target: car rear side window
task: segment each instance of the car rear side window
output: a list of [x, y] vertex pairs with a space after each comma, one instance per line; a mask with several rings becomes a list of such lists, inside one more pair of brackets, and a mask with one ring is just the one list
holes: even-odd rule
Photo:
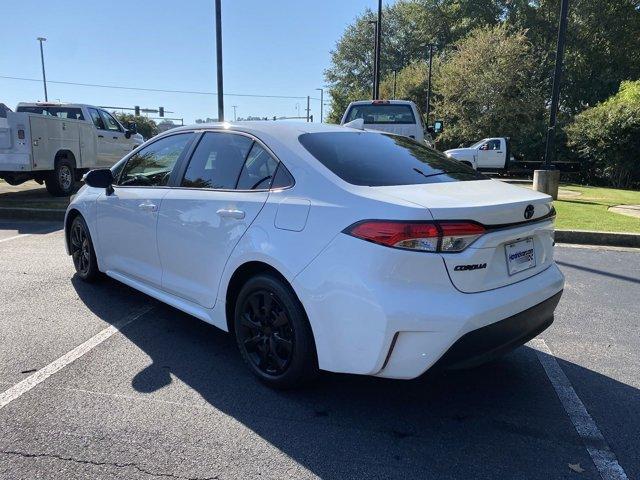
[[365, 124], [415, 124], [416, 120], [410, 105], [386, 104], [364, 104], [360, 105], [353, 105], [347, 115], [346, 122], [350, 122], [357, 119], [363, 119]]
[[263, 148], [255, 141], [244, 163], [236, 188], [242, 190], [261, 190], [268, 189], [272, 182], [274, 174], [279, 163]]
[[118, 185], [123, 186], [163, 186], [167, 185], [172, 171], [178, 159], [185, 149], [193, 135], [192, 133], [186, 133], [168, 136], [160, 139], [141, 149], [130, 157], [122, 169]]
[[407, 137], [369, 132], [346, 132], [329, 132], [307, 133], [300, 136], [299, 141], [314, 157], [335, 174], [347, 182], [355, 185], [368, 186], [383, 186], [421, 184], [487, 179], [484, 175], [480, 174], [471, 168]]
[[191, 159], [181, 183], [182, 187], [221, 189], [235, 189], [246, 158], [253, 144], [253, 140], [243, 135], [225, 133], [207, 132], [200, 141]]

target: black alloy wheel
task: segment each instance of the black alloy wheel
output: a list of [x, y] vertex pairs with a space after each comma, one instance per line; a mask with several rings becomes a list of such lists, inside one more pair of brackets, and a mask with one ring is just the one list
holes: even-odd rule
[[87, 226], [84, 220], [81, 216], [77, 216], [73, 222], [69, 232], [69, 243], [71, 254], [76, 272], [80, 278], [86, 281], [92, 281], [97, 277], [98, 273], [97, 263], [95, 253]]
[[267, 272], [250, 278], [241, 289], [237, 299], [234, 320], [234, 328], [239, 349], [245, 362], [257, 377], [270, 386], [277, 388], [289, 388], [296, 387], [314, 378], [318, 371], [316, 350], [312, 332], [303, 308], [290, 286], [280, 278]]

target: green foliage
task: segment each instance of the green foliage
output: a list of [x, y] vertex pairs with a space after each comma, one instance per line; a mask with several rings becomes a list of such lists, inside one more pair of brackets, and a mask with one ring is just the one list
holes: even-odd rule
[[[398, 72], [396, 78], [396, 93], [395, 98], [413, 101], [423, 113], [426, 112], [426, 103], [428, 88], [428, 64], [421, 61], [415, 61]], [[389, 99], [393, 98], [393, 93], [394, 75], [391, 73], [382, 79], [380, 86], [380, 93], [382, 98]], [[432, 67], [432, 72], [438, 72], [440, 64], [435, 58]]]
[[126, 127], [130, 123], [136, 123], [138, 132], [143, 136], [145, 140], [150, 138], [158, 134], [157, 124], [153, 120], [143, 116], [136, 116], [132, 114], [112, 112], [119, 122]]
[[509, 32], [505, 26], [478, 28], [456, 44], [455, 48], [435, 75], [434, 88], [438, 93], [435, 115], [446, 120], [448, 126], [438, 140], [442, 149], [490, 136], [504, 136], [512, 138], [512, 150], [531, 156], [539, 157], [545, 110], [543, 91], [530, 83], [537, 66], [531, 52], [532, 46], [523, 31]]
[[591, 182], [603, 181], [615, 187], [630, 188], [640, 186], [640, 81], [622, 83], [619, 93], [604, 102], [586, 110], [576, 116], [574, 122], [566, 128], [569, 146], [574, 148], [585, 165], [584, 171], [589, 174]]
[[[381, 77], [385, 77], [395, 70], [399, 71], [411, 63], [428, 58], [428, 46], [430, 42], [440, 45], [447, 45], [466, 35], [468, 30], [489, 23], [498, 23], [502, 9], [500, 0], [452, 0], [445, 2], [438, 0], [401, 0], [384, 8], [383, 19], [383, 37], [381, 57]], [[324, 73], [331, 97], [331, 111], [327, 118], [329, 122], [339, 121], [348, 104], [348, 99], [359, 100], [370, 98], [372, 89], [374, 32], [374, 26], [369, 23], [377, 18], [371, 10], [367, 9], [348, 26], [332, 52], [332, 64]]]
[[[401, 0], [385, 7], [383, 14], [383, 38], [381, 60], [381, 97], [391, 97], [393, 70], [398, 72], [398, 98], [411, 99], [424, 109], [426, 102], [425, 66], [429, 42], [438, 44], [438, 59], [442, 68], [433, 89], [437, 115], [445, 121], [446, 131], [440, 146], [472, 141], [485, 136], [496, 134], [511, 136], [514, 152], [533, 160], [541, 158], [546, 134], [546, 119], [554, 65], [560, 5], [560, 0]], [[622, 80], [640, 78], [640, 0], [571, 0], [558, 122], [560, 127], [570, 123], [576, 114], [607, 99], [617, 91]], [[330, 120], [338, 122], [349, 101], [370, 98], [372, 83], [374, 29], [368, 22], [376, 18], [368, 8], [345, 31], [332, 52], [332, 62], [324, 75], [333, 101]], [[560, 128], [557, 143], [560, 157], [574, 154], [568, 151]], [[478, 29], [484, 32], [486, 41], [499, 40], [501, 48], [480, 44]], [[490, 27], [499, 25], [505, 27], [497, 38], [485, 32], [498, 32]], [[452, 106], [458, 92], [462, 101], [458, 107]], [[454, 77], [454, 73], [469, 75], [470, 79]], [[498, 55], [499, 61], [480, 55]], [[464, 47], [468, 55], [464, 56], [459, 51]], [[462, 42], [469, 36], [471, 44]]]

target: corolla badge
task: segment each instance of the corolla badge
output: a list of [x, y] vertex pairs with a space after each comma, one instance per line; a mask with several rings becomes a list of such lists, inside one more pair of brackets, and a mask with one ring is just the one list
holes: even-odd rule
[[534, 214], [534, 206], [530, 204], [525, 208], [524, 213], [524, 218], [527, 219], [527, 220], [532, 218]]

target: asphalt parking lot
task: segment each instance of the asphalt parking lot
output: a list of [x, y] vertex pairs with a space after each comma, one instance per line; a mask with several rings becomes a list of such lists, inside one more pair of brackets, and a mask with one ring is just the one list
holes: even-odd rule
[[[101, 478], [145, 479], [320, 478], [461, 478], [556, 479], [640, 478], [640, 251], [559, 246], [555, 255], [568, 280], [553, 326], [537, 339], [499, 361], [473, 370], [426, 375], [415, 381], [394, 381], [346, 375], [325, 374], [316, 385], [302, 391], [276, 393], [255, 381], [243, 366], [232, 337], [108, 278], [92, 286], [74, 279], [72, 262], [64, 253], [63, 236], [57, 224], [0, 221], [0, 479]], [[610, 471], [597, 470], [599, 452], [607, 455]]]

